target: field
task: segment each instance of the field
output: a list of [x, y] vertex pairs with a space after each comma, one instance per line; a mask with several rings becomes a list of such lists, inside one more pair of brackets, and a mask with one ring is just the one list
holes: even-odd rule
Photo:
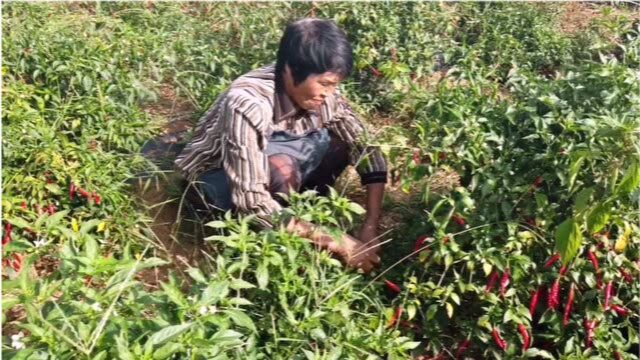
[[[2, 4], [2, 232], [2, 358], [14, 359], [640, 359], [640, 8], [634, 3], [500, 3], [340, 2], [250, 3], [125, 2], [17, 3]], [[390, 171], [381, 226], [383, 265], [367, 275], [348, 268], [326, 252], [316, 251], [306, 239], [287, 234], [282, 227], [260, 232], [249, 217], [209, 218], [191, 207], [170, 162], [200, 116], [239, 74], [275, 61], [275, 50], [286, 23], [305, 16], [334, 19], [347, 33], [355, 48], [355, 74], [340, 87], [369, 127], [369, 137], [387, 155]], [[347, 172], [327, 199], [308, 193], [292, 196], [289, 211], [337, 233], [358, 229], [364, 196], [353, 171]]]

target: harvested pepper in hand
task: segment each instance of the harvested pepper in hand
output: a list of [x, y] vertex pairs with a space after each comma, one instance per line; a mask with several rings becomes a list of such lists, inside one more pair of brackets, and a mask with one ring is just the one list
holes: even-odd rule
[[573, 284], [571, 284], [570, 287], [568, 298], [564, 311], [563, 322], [563, 326], [566, 326], [565, 327], [569, 324], [570, 318], [570, 314], [572, 310], [573, 305], [575, 296], [575, 289]]
[[518, 324], [518, 329], [520, 333], [523, 338], [523, 345], [522, 350], [525, 351], [530, 347], [531, 343], [531, 338], [529, 333], [527, 329], [524, 324]]
[[494, 327], [492, 334], [495, 342], [498, 347], [504, 351], [506, 351], [507, 347], [507, 342], [502, 338], [498, 329], [499, 328]]

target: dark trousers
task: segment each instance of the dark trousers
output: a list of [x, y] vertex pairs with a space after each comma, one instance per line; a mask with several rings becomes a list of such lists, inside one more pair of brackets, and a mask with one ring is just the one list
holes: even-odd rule
[[[272, 137], [271, 142], [267, 149], [270, 176], [269, 191], [275, 199], [285, 206], [287, 205], [277, 193], [287, 193], [292, 190], [301, 192], [307, 190], [315, 190], [321, 195], [327, 195], [329, 187], [334, 185], [336, 180], [344, 170], [349, 162], [349, 146], [330, 131], [322, 129], [322, 135], [295, 138], [281, 133], [276, 137]], [[195, 187], [198, 196], [189, 196], [190, 200], [198, 207], [204, 205], [205, 209], [231, 210], [235, 208], [232, 201], [229, 181], [223, 169], [213, 169], [201, 175]], [[317, 151], [310, 151], [315, 147], [323, 150]]]

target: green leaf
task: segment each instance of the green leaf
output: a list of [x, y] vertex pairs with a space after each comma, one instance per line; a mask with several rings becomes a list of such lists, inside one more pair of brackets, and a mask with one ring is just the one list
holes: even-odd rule
[[267, 287], [269, 279], [269, 274], [268, 269], [265, 263], [261, 263], [258, 267], [256, 271], [256, 276], [258, 284], [259, 289], [264, 289]]
[[627, 170], [624, 176], [616, 190], [616, 193], [624, 194], [628, 194], [632, 192], [640, 186], [640, 166], [637, 161], [634, 161]]
[[598, 232], [602, 230], [607, 224], [609, 220], [610, 212], [610, 206], [607, 202], [603, 202], [605, 203], [600, 204], [590, 211], [587, 217], [587, 226], [589, 233], [593, 234]]
[[161, 287], [163, 288], [164, 292], [168, 297], [171, 301], [180, 306], [186, 307], [188, 303], [186, 299], [182, 293], [177, 287], [172, 284], [168, 283], [161, 283]]
[[207, 226], [215, 228], [226, 228], [227, 226], [227, 224], [223, 221], [217, 220], [207, 223], [206, 226]]
[[366, 213], [366, 210], [360, 205], [356, 203], [352, 202], [349, 205], [349, 210], [354, 213], [358, 215], [362, 215]]
[[95, 260], [98, 254], [99, 250], [97, 242], [92, 236], [86, 236], [85, 249], [85, 253], [86, 257], [93, 261], [94, 260]]
[[248, 329], [254, 332], [258, 332], [253, 321], [248, 315], [239, 310], [231, 309], [223, 311], [228, 315], [229, 315], [233, 322], [237, 325]]
[[585, 158], [582, 156], [580, 156], [571, 163], [569, 171], [568, 183], [568, 187], [570, 191], [571, 190], [573, 186], [578, 173]]
[[582, 234], [579, 225], [572, 219], [567, 219], [557, 227], [555, 235], [556, 241], [556, 247], [560, 254], [564, 265], [566, 265], [575, 257], [582, 243]]
[[153, 353], [153, 359], [156, 360], [162, 360], [166, 359], [170, 357], [174, 354], [184, 349], [183, 345], [179, 343], [175, 343], [171, 342], [173, 343], [168, 343], [164, 345], [158, 349]]
[[575, 214], [583, 212], [587, 207], [594, 191], [594, 187], [590, 187], [582, 190], [576, 195], [574, 202], [574, 210]]
[[242, 279], [235, 279], [231, 282], [230, 287], [235, 290], [254, 288], [256, 286]]
[[548, 352], [544, 350], [540, 350], [535, 348], [529, 348], [524, 354], [525, 357], [530, 358], [539, 358], [550, 359], [552, 360], [556, 358], [553, 355]]
[[207, 281], [205, 277], [200, 269], [195, 267], [190, 267], [187, 271], [188, 274], [195, 280], [200, 283], [207, 283]]
[[153, 345], [158, 345], [168, 341], [178, 336], [186, 331], [194, 325], [191, 323], [186, 323], [184, 324], [174, 325], [166, 327], [155, 333], [150, 337], [147, 343]]

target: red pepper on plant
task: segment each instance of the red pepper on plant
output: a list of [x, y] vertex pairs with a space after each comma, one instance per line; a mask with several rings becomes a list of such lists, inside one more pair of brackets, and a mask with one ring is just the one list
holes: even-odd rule
[[69, 196], [70, 200], [74, 200], [75, 196], [76, 188], [74, 182], [71, 182], [70, 185], [69, 192]]
[[533, 188], [538, 188], [542, 185], [543, 181], [543, 177], [541, 176], [537, 176], [533, 183]]
[[421, 157], [420, 150], [416, 149], [413, 153], [413, 160], [415, 164], [416, 165], [420, 165], [421, 161]]
[[565, 327], [569, 324], [570, 320], [570, 313], [571, 313], [575, 297], [575, 291], [574, 284], [571, 284], [570, 287], [568, 298], [564, 311], [563, 322], [563, 326], [566, 326]]
[[561, 257], [559, 253], [557, 253], [550, 257], [549, 260], [545, 263], [544, 268], [547, 269], [551, 268]]
[[13, 253], [13, 258], [10, 262], [10, 266], [16, 273], [20, 273], [23, 267], [23, 265], [24, 255], [17, 253]]
[[90, 193], [86, 190], [82, 188], [77, 188], [77, 193], [81, 195], [83, 197], [87, 199], [90, 198]]
[[611, 299], [613, 291], [613, 285], [611, 280], [607, 285], [605, 291], [605, 299], [604, 308], [605, 310], [609, 310], [610, 309]]
[[506, 351], [507, 347], [507, 343], [501, 336], [499, 331], [497, 327], [494, 327], [492, 334], [495, 342], [498, 347], [504, 351]]
[[398, 307], [395, 312], [392, 318], [387, 325], [387, 328], [390, 328], [396, 325], [398, 321], [401, 317], [403, 313], [404, 310], [403, 307]]
[[615, 304], [611, 306], [611, 309], [616, 312], [619, 316], [621, 316], [625, 317], [629, 315], [630, 311], [622, 306], [616, 305]]
[[615, 360], [623, 360], [623, 358], [619, 352], [618, 351], [614, 351], [614, 356]]
[[622, 276], [627, 283], [632, 284], [634, 280], [633, 276], [623, 268], [620, 268], [619, 271]]
[[464, 354], [465, 353], [466, 353], [469, 348], [471, 344], [470, 339], [468, 338], [464, 340], [459, 346], [456, 353], [456, 360], [460, 360]]
[[506, 290], [510, 282], [510, 271], [508, 267], [503, 273], [500, 283], [500, 292], [502, 297], [504, 297], [506, 292]]
[[568, 266], [564, 265], [563, 265], [560, 270], [559, 273], [560, 276], [564, 276], [566, 273], [568, 269]]
[[493, 271], [489, 278], [488, 282], [485, 288], [485, 292], [491, 292], [495, 286], [496, 282], [497, 282], [499, 277], [499, 273], [495, 271]]
[[380, 72], [377, 68], [373, 67], [371, 67], [371, 70], [374, 76], [379, 77], [381, 77], [383, 75], [382, 72]]
[[384, 281], [388, 289], [389, 289], [395, 293], [400, 293], [401, 291], [401, 290], [400, 286], [389, 280], [385, 279]]
[[597, 321], [595, 319], [590, 321], [586, 317], [584, 321], [584, 326], [586, 331], [585, 346], [588, 348], [592, 346], [593, 338], [595, 335], [595, 329], [597, 325]]
[[523, 339], [523, 348], [522, 346], [523, 351], [525, 351], [530, 347], [531, 343], [531, 338], [529, 333], [527, 329], [524, 324], [518, 324], [518, 329]]
[[27, 205], [26, 201], [22, 201], [21, 207], [23, 210], [27, 210]]
[[97, 192], [93, 192], [92, 195], [94, 201], [96, 205], [100, 205], [101, 203], [101, 197]]
[[418, 251], [419, 250], [423, 247], [426, 242], [427, 238], [428, 238], [427, 235], [423, 235], [416, 240], [414, 248], [414, 251]]
[[554, 310], [558, 308], [559, 302], [560, 282], [560, 278], [557, 278], [554, 282], [549, 293], [548, 300], [548, 308]]
[[530, 313], [532, 320], [533, 318], [537, 308], [542, 291], [543, 287], [541, 286], [540, 285], [532, 295], [531, 301], [530, 304]]
[[12, 239], [12, 224], [7, 222], [5, 225], [5, 229], [3, 238], [2, 243], [3, 246], [7, 245]]
[[453, 214], [452, 219], [457, 225], [464, 227], [466, 224], [466, 220], [461, 216], [457, 214]]

